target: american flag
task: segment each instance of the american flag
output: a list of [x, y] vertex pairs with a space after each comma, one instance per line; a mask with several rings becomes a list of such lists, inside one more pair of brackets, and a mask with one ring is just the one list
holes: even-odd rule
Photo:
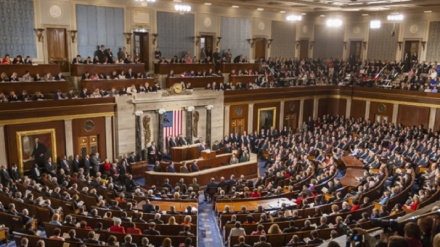
[[177, 136], [182, 134], [182, 115], [183, 111], [181, 110], [176, 110], [172, 111], [168, 111], [164, 113], [164, 125], [163, 123], [164, 139], [165, 143], [164, 147], [168, 147], [168, 137], [171, 136]]

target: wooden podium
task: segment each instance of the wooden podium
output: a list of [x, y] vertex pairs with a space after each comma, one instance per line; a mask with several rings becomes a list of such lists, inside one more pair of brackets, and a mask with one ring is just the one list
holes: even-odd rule
[[203, 150], [201, 153], [201, 156], [203, 160], [208, 160], [216, 158], [216, 152], [211, 150], [208, 152], [207, 150]]
[[174, 147], [171, 148], [171, 160], [174, 162], [178, 162], [188, 160], [198, 159], [200, 156], [198, 147], [200, 146], [197, 144], [193, 144], [193, 145]]
[[345, 175], [340, 181], [343, 186], [356, 187], [360, 184], [356, 177], [363, 177], [365, 169], [363, 163], [356, 158], [357, 157], [349, 156], [341, 156], [340, 159], [343, 163], [341, 165], [345, 167], [346, 171]]

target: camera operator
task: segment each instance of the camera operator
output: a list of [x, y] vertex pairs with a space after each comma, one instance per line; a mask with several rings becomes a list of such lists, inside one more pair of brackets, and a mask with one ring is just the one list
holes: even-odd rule
[[[365, 245], [363, 245], [369, 247], [382, 246], [381, 244], [385, 243], [389, 243], [388, 242], [389, 237], [393, 235], [393, 233], [390, 228], [384, 228], [383, 232], [380, 233], [380, 235], [379, 239], [377, 239], [373, 236], [370, 235], [366, 230], [359, 228], [354, 228], [353, 231], [357, 231], [359, 236], [363, 236]], [[356, 241], [352, 237], [351, 241], [352, 247], [356, 247]]]

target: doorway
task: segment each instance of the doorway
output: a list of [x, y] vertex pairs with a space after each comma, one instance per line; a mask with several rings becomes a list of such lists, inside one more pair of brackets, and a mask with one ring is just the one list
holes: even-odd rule
[[230, 129], [230, 133], [238, 133], [239, 135], [243, 134], [243, 133], [246, 129], [247, 128], [245, 118], [241, 118], [237, 119], [233, 119], [231, 120]]
[[419, 51], [419, 41], [417, 40], [406, 40], [405, 43], [403, 55], [403, 59], [405, 63], [405, 71], [409, 71], [413, 66], [413, 65], [417, 64]]
[[255, 59], [256, 61], [260, 59], [261, 58], [265, 58], [266, 56], [266, 39], [261, 38], [257, 38], [254, 45], [255, 47]]
[[98, 135], [92, 135], [90, 136], [83, 136], [78, 138], [78, 142], [77, 153], [81, 155], [79, 156], [85, 157], [85, 155], [94, 153], [99, 152], [99, 140]]
[[354, 64], [355, 62], [363, 60], [362, 59], [362, 41], [350, 41], [350, 44], [349, 59], [350, 64]]
[[66, 30], [65, 28], [46, 28], [47, 43], [47, 47], [48, 59], [49, 64], [59, 64], [62, 72], [69, 72], [69, 64], [67, 39]]
[[309, 56], [309, 40], [301, 40], [299, 41], [300, 43], [300, 57], [299, 55], [300, 59], [300, 60], [305, 59], [307, 59]]
[[[213, 39], [214, 41], [213, 35], [202, 35], [200, 38], [200, 51], [203, 47], [204, 48], [206, 56], [211, 58], [211, 62], [212, 61], [213, 45]], [[201, 56], [202, 55], [198, 56], [201, 57]]]
[[297, 118], [297, 113], [286, 114], [284, 121], [284, 126], [285, 126], [289, 129], [296, 130], [297, 128], [298, 119]]
[[148, 33], [144, 32], [135, 32], [133, 33], [134, 37], [134, 45], [133, 49], [134, 53], [134, 57], [138, 57], [141, 62], [145, 64], [145, 68], [148, 72], [149, 68], [149, 38]]

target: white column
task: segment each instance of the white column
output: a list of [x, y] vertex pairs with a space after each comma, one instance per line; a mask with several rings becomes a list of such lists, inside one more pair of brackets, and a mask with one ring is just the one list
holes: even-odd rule
[[5, 137], [4, 130], [4, 125], [0, 125], [0, 140], [3, 140], [1, 141], [0, 142], [0, 164], [4, 164], [5, 165], [7, 164], [6, 153]]
[[347, 100], [346, 107], [345, 117], [348, 118], [352, 117], [351, 116], [351, 115], [352, 99], [350, 98], [345, 99]]
[[300, 102], [299, 110], [298, 123], [298, 128], [301, 128], [303, 121], [304, 103], [304, 99], [301, 99]]
[[113, 142], [112, 133], [112, 117], [108, 116], [106, 116], [105, 119], [105, 124], [106, 142], [106, 149], [107, 157], [109, 160], [113, 160], [114, 158]]
[[[248, 107], [248, 119], [247, 124], [248, 122], [247, 131], [248, 134], [252, 134], [254, 130], [253, 129], [253, 120], [254, 104], [252, 103], [250, 103]], [[257, 131], [258, 133], [258, 130]]]
[[283, 99], [280, 104], [280, 108], [279, 121], [279, 130], [282, 130], [283, 129], [284, 117], [284, 112], [285, 102]]
[[392, 123], [397, 123], [398, 107], [400, 106], [397, 104], [393, 104], [392, 120]]
[[319, 100], [316, 96], [314, 99], [313, 115], [313, 117], [314, 119], [318, 117], [318, 110], [319, 104]]
[[369, 119], [370, 107], [370, 103], [371, 103], [370, 101], [366, 101], [365, 112], [365, 117], [364, 115], [365, 120], [368, 120]]
[[431, 128], [429, 129], [434, 129], [435, 122], [436, 118], [436, 110], [438, 109], [434, 108], [430, 108], [430, 112], [429, 121], [428, 129]]
[[230, 106], [228, 105], [225, 106], [224, 115], [224, 135], [229, 135], [229, 130], [230, 114]]
[[68, 120], [64, 120], [65, 135], [66, 145], [66, 155], [68, 158], [72, 158], [73, 161], [73, 159], [75, 154], [74, 153], [73, 138], [72, 129], [72, 120], [70, 119]]

